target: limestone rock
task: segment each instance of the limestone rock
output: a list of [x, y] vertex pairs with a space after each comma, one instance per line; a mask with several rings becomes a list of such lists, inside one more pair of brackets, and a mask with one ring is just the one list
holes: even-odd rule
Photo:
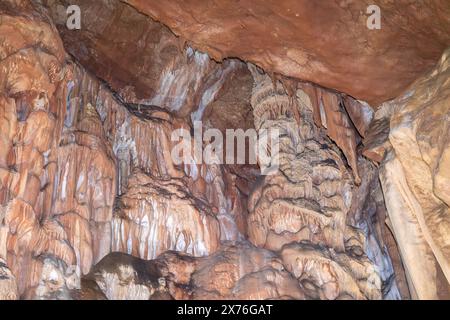
[[[395, 1], [386, 0], [330, 1], [287, 0], [259, 3], [249, 0], [239, 2], [217, 1], [210, 3], [195, 0], [187, 1], [174, 0], [163, 2], [156, 0], [127, 0], [126, 2], [155, 19], [164, 23], [177, 35], [188, 40], [197, 48], [219, 61], [227, 57], [235, 57], [257, 64], [270, 74], [275, 73], [317, 83], [326, 88], [332, 88], [375, 105], [397, 96], [424, 71], [433, 66], [450, 42], [450, 8], [447, 0], [433, 1], [433, 5], [423, 2], [405, 0]], [[373, 12], [368, 12], [369, 4], [379, 6], [381, 17], [381, 29], [370, 30], [366, 25]]]
[[78, 267], [74, 266], [68, 266], [60, 259], [50, 256], [43, 255], [39, 258], [37, 263], [41, 269], [39, 273], [39, 279], [36, 286], [28, 288], [24, 295], [24, 299], [37, 300], [71, 300], [72, 298], [71, 291], [79, 288], [80, 284], [80, 272]]
[[450, 278], [450, 239], [449, 235], [450, 225], [450, 215], [448, 194], [450, 161], [448, 161], [450, 134], [448, 123], [450, 113], [448, 92], [450, 68], [450, 54], [448, 49], [435, 68], [412, 84], [403, 96], [385, 105], [391, 112], [385, 115], [390, 127], [389, 136], [388, 155], [384, 161], [381, 177], [391, 225], [402, 255], [408, 275], [411, 289], [416, 298], [429, 299], [448, 297]]
[[[440, 278], [446, 276], [446, 215], [449, 203], [448, 194], [446, 78], [448, 57], [427, 79], [415, 84], [415, 93], [406, 95], [374, 118], [380, 130], [367, 129], [372, 115], [368, 105], [348, 95], [355, 91], [378, 100], [380, 84], [370, 96], [342, 80], [341, 88], [351, 88], [344, 94], [274, 73], [270, 75], [254, 66], [232, 58], [219, 63], [176, 36], [169, 29], [120, 1], [73, 1], [82, 7], [82, 30], [72, 31], [65, 29], [67, 0], [26, 1], [6, 0], [0, 4], [0, 244], [0, 298], [53, 299], [394, 299], [408, 296], [394, 242], [386, 236], [384, 204], [377, 177], [377, 168], [360, 157], [359, 143], [364, 136], [368, 153], [382, 160], [381, 179], [389, 213], [388, 223], [400, 245], [400, 254], [406, 264], [408, 283], [414, 290], [413, 297], [446, 297]], [[180, 164], [172, 159], [173, 131], [184, 128], [188, 133], [187, 144], [194, 144], [195, 123], [201, 119], [203, 129], [216, 128], [223, 134], [228, 129], [280, 129], [278, 152], [268, 147], [270, 162], [279, 156], [280, 166], [269, 175], [259, 174], [266, 164], [262, 158], [257, 165], [206, 163], [189, 154]], [[277, 62], [263, 48], [256, 63], [280, 71], [290, 64]], [[429, 53], [423, 55], [423, 68], [439, 49], [430, 39]], [[420, 255], [426, 258], [414, 267], [407, 266]], [[342, 79], [338, 74], [327, 82], [331, 87]], [[413, 163], [419, 158], [422, 177]], [[330, 76], [335, 68], [331, 65], [323, 74]], [[402, 229], [402, 219], [408, 221], [408, 230]], [[316, 79], [317, 74], [303, 73], [307, 78]], [[213, 141], [203, 141], [202, 148], [211, 146]], [[255, 146], [246, 143], [246, 152]], [[446, 38], [445, 31], [435, 38]], [[351, 12], [355, 6], [343, 5]], [[63, 37], [66, 53], [57, 30]]]
[[256, 186], [249, 200], [249, 215], [248, 226], [249, 238], [255, 245], [278, 251], [284, 244], [294, 241], [308, 241], [332, 247], [338, 250], [344, 250], [344, 241], [346, 214], [351, 204], [352, 181], [336, 147], [316, 128], [312, 120], [312, 108], [307, 95], [299, 90], [298, 106], [302, 120], [300, 126], [290, 117], [290, 100], [281, 88], [274, 89], [267, 76], [260, 82], [256, 82], [252, 98], [256, 128], [276, 128], [280, 130], [279, 172], [262, 177], [260, 184]]
[[229, 243], [222, 246], [220, 250], [208, 257], [196, 258], [173, 252], [166, 252], [155, 260], [145, 261], [125, 254], [111, 253], [95, 266], [90, 276], [97, 282], [99, 286], [109, 299], [134, 299], [145, 300], [159, 298], [169, 299], [173, 298], [182, 299], [300, 299], [304, 297], [297, 280], [284, 270], [280, 260], [275, 254], [267, 250], [255, 248], [247, 243], [241, 243], [234, 245]]
[[332, 250], [329, 251], [314, 247], [293, 244], [284, 247], [281, 252], [281, 256], [288, 271], [294, 274], [302, 285], [303, 289], [311, 299], [381, 299], [381, 284], [379, 276], [370, 260], [363, 258], [356, 259], [348, 255], [336, 253]]
[[4, 260], [0, 258], [0, 300], [17, 300], [19, 297], [16, 281], [14, 276], [7, 266]]
[[[51, 254], [70, 265], [74, 263], [75, 256], [72, 248], [68, 245], [66, 232], [51, 214], [51, 186], [53, 166], [49, 163], [64, 116], [59, 97], [63, 96], [66, 68], [64, 62], [65, 52], [60, 39], [47, 16], [35, 3], [7, 1], [2, 3], [0, 32], [3, 40], [1, 50], [2, 59], [0, 65], [2, 76], [0, 82], [1, 143], [0, 170], [0, 203], [2, 214], [1, 229], [7, 229], [5, 259], [17, 281], [18, 291], [21, 295], [26, 289], [37, 284], [43, 267], [35, 257], [45, 253]], [[21, 11], [20, 15], [15, 14], [16, 9]]]
[[[362, 205], [358, 198], [354, 198], [356, 186], [342, 159], [340, 152], [314, 123], [313, 108], [311, 100], [304, 91], [298, 89], [296, 95], [297, 103], [293, 104], [284, 91], [277, 84], [273, 85], [267, 76], [253, 72], [255, 80], [252, 101], [256, 128], [279, 129], [279, 154], [271, 154], [272, 161], [276, 161], [278, 156], [279, 168], [272, 174], [262, 177], [249, 199], [248, 235], [250, 241], [258, 246], [274, 250], [282, 250], [281, 256], [287, 269], [297, 277], [302, 284], [305, 279], [304, 289], [309, 297], [325, 299], [351, 298], [356, 299], [378, 299], [382, 298], [380, 275], [374, 264], [366, 256], [368, 249], [365, 244], [365, 234], [355, 225], [348, 222], [352, 203], [362, 211]], [[298, 126], [291, 107], [297, 108], [301, 120]], [[289, 243], [298, 243], [309, 244], [295, 249], [288, 249]], [[367, 279], [361, 283], [362, 288], [356, 283], [361, 279]], [[337, 267], [342, 262], [345, 267]]]
[[[46, 4], [60, 32], [66, 48], [81, 64], [100, 78], [108, 82], [113, 90], [127, 103], [154, 105], [184, 116], [195, 110], [206, 99], [210, 99], [212, 87], [220, 88], [227, 68], [209, 59], [208, 55], [187, 47], [181, 38], [177, 37], [165, 26], [140, 13], [130, 6], [120, 1], [89, 1], [85, 0], [69, 1], [63, 0], [59, 1], [47, 0]], [[70, 5], [76, 5], [80, 7], [83, 26], [80, 30], [67, 30], [65, 9]]]
[[165, 251], [172, 250], [189, 253], [198, 256], [207, 255], [215, 251], [219, 244], [220, 236], [219, 224], [212, 212], [208, 212], [207, 206], [189, 195], [186, 191], [187, 187], [177, 180], [164, 182], [156, 181], [147, 175], [137, 172], [129, 180], [129, 190], [121, 196], [118, 202], [113, 223], [113, 232], [115, 240], [112, 250], [126, 252], [145, 259], [153, 259]]
[[255, 248], [244, 243], [236, 246], [226, 246], [220, 251], [212, 256], [199, 261], [196, 272], [192, 276], [192, 282], [195, 287], [193, 299], [238, 299], [242, 300], [255, 299], [303, 299], [304, 296], [297, 282], [290, 274], [285, 271], [280, 261], [275, 254], [269, 251]]
[[117, 253], [112, 253], [103, 259], [92, 270], [89, 278], [95, 281], [98, 286], [109, 300], [148, 300], [160, 291], [167, 291], [164, 278], [160, 277], [158, 270], [151, 261], [148, 262], [129, 255]]

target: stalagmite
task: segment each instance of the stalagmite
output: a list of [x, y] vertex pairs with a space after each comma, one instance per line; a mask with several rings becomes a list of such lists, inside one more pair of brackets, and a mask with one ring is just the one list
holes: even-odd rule
[[[313, 110], [308, 96], [301, 89], [296, 92], [297, 105], [301, 116], [300, 125], [293, 119], [289, 109], [289, 97], [277, 86], [273, 86], [268, 76], [263, 75], [253, 68], [255, 82], [252, 98], [252, 104], [256, 128], [276, 128], [280, 130], [279, 142], [280, 146], [279, 169], [275, 174], [265, 176], [253, 192], [249, 200], [248, 232], [250, 241], [258, 246], [273, 250], [282, 250], [283, 264], [298, 277], [304, 289], [311, 298], [323, 298], [332, 299], [348, 297], [355, 299], [381, 299], [381, 283], [377, 271], [365, 255], [365, 246], [362, 233], [347, 224], [347, 217], [352, 201], [354, 182], [343, 161], [340, 152], [314, 123], [312, 114]], [[315, 267], [325, 265], [333, 266], [337, 259], [344, 261], [348, 266], [366, 264], [365, 268], [359, 268], [358, 274], [348, 273], [348, 267], [335, 269], [334, 289], [327, 289], [328, 276], [325, 271], [328, 267]], [[291, 243], [300, 243], [298, 253], [287, 251], [285, 245]], [[371, 279], [370, 288], [358, 286], [357, 280], [362, 278]], [[300, 262], [299, 269], [317, 269], [315, 274], [295, 270]]]

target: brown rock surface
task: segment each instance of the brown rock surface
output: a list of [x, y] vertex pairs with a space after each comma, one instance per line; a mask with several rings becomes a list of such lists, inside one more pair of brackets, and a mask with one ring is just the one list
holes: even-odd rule
[[[375, 168], [359, 157], [357, 146], [361, 136], [372, 137], [367, 130], [371, 107], [346, 95], [277, 75], [269, 76], [234, 59], [218, 63], [209, 59], [208, 55], [188, 48], [165, 27], [119, 1], [75, 1], [82, 6], [83, 30], [71, 32], [65, 29], [61, 10], [67, 1], [44, 1], [58, 26], [67, 49], [83, 66], [76, 63], [67, 55], [54, 25], [38, 2], [7, 0], [0, 4], [0, 176], [0, 297], [34, 299], [260, 299], [349, 298], [364, 299], [399, 298], [391, 264], [383, 234], [384, 211]], [[202, 119], [202, 129], [217, 128], [223, 133], [226, 129], [279, 128], [282, 132], [280, 147], [281, 166], [273, 175], [259, 177], [257, 165], [205, 164], [190, 156], [178, 165], [171, 158], [173, 130], [182, 128], [188, 130], [192, 139], [193, 123]], [[436, 173], [431, 184], [435, 200], [447, 205], [446, 152], [437, 152], [425, 138], [428, 125], [417, 124], [419, 146], [431, 154], [424, 160]], [[433, 243], [423, 234], [425, 255], [433, 258], [447, 247], [441, 230], [432, 229]], [[440, 105], [429, 121], [442, 122], [449, 110]], [[429, 263], [438, 270], [430, 274], [430, 287], [437, 285], [439, 257]], [[447, 143], [443, 137], [438, 148], [445, 151]], [[409, 110], [417, 118], [424, 118], [423, 113]], [[399, 157], [402, 166], [409, 159]], [[426, 223], [433, 217], [423, 215]], [[391, 143], [397, 138], [392, 130]], [[439, 77], [438, 84], [448, 85]], [[409, 239], [400, 232], [399, 239]], [[436, 126], [443, 132], [449, 128]]]
[[163, 282], [165, 280], [161, 275], [156, 264], [152, 261], [148, 261], [142, 260], [130, 255], [115, 252], [110, 254], [100, 261], [92, 270], [87, 278], [97, 284], [99, 288], [109, 300], [148, 300], [159, 291], [167, 292], [168, 291]]
[[72, 300], [72, 290], [78, 289], [80, 285], [80, 275], [78, 270], [72, 266], [68, 266], [64, 261], [44, 254], [36, 259], [36, 265], [39, 265], [38, 279], [33, 287], [29, 287], [23, 296], [24, 299], [31, 300]]
[[[434, 0], [430, 2], [377, 0], [339, 1], [316, 1], [302, 0], [266, 1], [257, 4], [250, 0], [235, 2], [214, 0], [206, 2], [201, 0], [179, 1], [126, 0], [142, 12], [167, 25], [175, 34], [190, 41], [194, 47], [207, 53], [217, 61], [229, 57], [236, 57], [255, 63], [269, 73], [277, 73], [317, 83], [325, 87], [332, 88], [368, 102], [374, 105], [395, 97], [408, 85], [437, 61], [445, 48], [450, 44], [450, 6], [447, 0]], [[367, 7], [373, 4], [379, 5], [381, 12], [381, 30], [371, 30], [367, 29]]]
[[448, 49], [435, 68], [412, 84], [402, 96], [386, 104], [379, 111], [382, 115], [376, 117], [389, 123], [388, 143], [380, 141], [378, 145], [383, 144], [388, 153], [382, 164], [381, 179], [389, 215], [389, 221], [398, 243], [410, 284], [410, 287], [414, 297], [424, 299], [448, 298], [450, 283], [450, 238], [449, 183], [450, 179], [449, 144], [450, 138], [449, 119], [450, 53]]
[[[66, 298], [70, 295], [60, 281], [62, 290], [48, 288], [45, 276], [47, 266], [55, 264], [64, 276], [65, 269], [74, 267], [78, 275], [89, 273], [91, 266], [113, 249], [128, 251], [127, 245], [130, 241], [134, 245], [148, 241], [151, 247], [160, 239], [169, 239], [159, 249], [151, 252], [151, 258], [169, 249], [177, 249], [199, 255], [209, 254], [217, 248], [222, 232], [224, 239], [240, 237], [234, 222], [224, 228], [215, 215], [243, 214], [240, 206], [228, 209], [228, 203], [240, 203], [239, 196], [226, 194], [224, 179], [221, 168], [192, 165], [175, 167], [170, 157], [170, 133], [177, 127], [190, 127], [157, 108], [124, 107], [105, 86], [78, 66], [65, 61], [62, 44], [45, 14], [30, 14], [38, 9], [9, 1], [2, 14], [1, 32], [4, 38], [5, 50], [10, 50], [16, 34], [8, 31], [12, 27], [22, 26], [25, 40], [11, 53], [5, 52], [1, 64], [1, 107], [0, 156], [1, 252], [12, 272], [16, 276], [20, 294], [25, 293], [25, 298]], [[146, 203], [160, 203], [145, 228], [158, 225], [164, 228], [149, 238], [138, 227], [135, 234], [126, 234], [114, 228], [132, 220], [142, 221], [149, 213], [138, 208]], [[26, 40], [36, 28], [44, 29], [44, 36], [39, 43], [29, 48]], [[136, 210], [127, 209], [127, 215], [123, 215], [123, 208], [114, 212], [114, 202], [116, 194], [129, 205], [136, 205]], [[128, 185], [136, 170], [142, 172], [142, 185]], [[132, 198], [140, 187], [154, 192], [137, 199]], [[24, 16], [14, 16], [15, 9], [24, 11]], [[173, 225], [165, 224], [171, 216], [176, 221]], [[40, 260], [41, 255], [48, 257], [49, 264]], [[150, 180], [154, 186], [145, 186]], [[166, 197], [172, 192], [173, 199]]]
[[300, 288], [298, 283], [289, 273], [285, 271], [280, 259], [273, 253], [267, 250], [259, 249], [244, 243], [236, 246], [224, 246], [222, 250], [208, 258], [199, 260], [196, 271], [192, 275], [192, 282], [194, 286], [193, 299], [236, 299], [240, 300], [257, 299], [303, 299], [304, 295]]
[[[128, 103], [155, 105], [185, 116], [198, 108], [202, 108], [202, 100], [207, 100], [215, 94], [211, 91], [219, 89], [224, 79], [233, 66], [228, 67], [214, 62], [205, 54], [186, 47], [185, 43], [177, 37], [165, 26], [140, 13], [130, 6], [120, 1], [91, 1], [87, 0], [67, 1], [63, 0], [57, 1], [49, 0], [43, 2], [48, 6], [60, 33], [67, 51], [71, 54], [86, 68], [100, 78], [108, 82], [112, 89], [119, 94], [124, 101]], [[69, 30], [66, 26], [67, 17], [64, 9], [70, 5], [79, 5], [81, 12], [82, 28], [78, 30]]]
[[[255, 187], [249, 199], [248, 235], [250, 241], [258, 246], [273, 250], [282, 250], [281, 256], [288, 270], [298, 278], [304, 290], [311, 298], [332, 299], [342, 298], [365, 299], [378, 299], [382, 298], [380, 274], [381, 266], [376, 267], [366, 256], [369, 250], [380, 250], [378, 244], [367, 247], [364, 232], [348, 222], [350, 209], [354, 212], [362, 210], [365, 198], [360, 201], [357, 196], [359, 189], [355, 185], [339, 151], [319, 128], [314, 125], [313, 115], [314, 109], [310, 98], [303, 90], [297, 90], [294, 103], [278, 83], [273, 84], [269, 77], [253, 69], [255, 81], [252, 97], [252, 104], [256, 129], [271, 129], [275, 128], [279, 130], [279, 153], [271, 155], [271, 162], [278, 160], [279, 166], [274, 173], [264, 176]], [[297, 249], [289, 251], [286, 246], [291, 243], [300, 243], [312, 245], [305, 247], [301, 245]], [[291, 108], [297, 108], [301, 121], [299, 127]], [[358, 287], [356, 279], [362, 279], [362, 287]], [[346, 267], [337, 267], [342, 262]], [[329, 277], [333, 273], [334, 281]], [[352, 208], [353, 203], [358, 209]], [[328, 275], [330, 269], [334, 270]]]
[[17, 300], [19, 297], [17, 287], [16, 280], [14, 276], [7, 266], [4, 260], [0, 257], [0, 300]]
[[[112, 145], [112, 149], [116, 160], [118, 189], [112, 229], [112, 250], [127, 252], [142, 258], [151, 259], [168, 250], [178, 250], [202, 256], [215, 251], [220, 240], [237, 240], [245, 231], [246, 196], [235, 188], [236, 175], [216, 165], [194, 164], [193, 160], [180, 166], [174, 165], [170, 152], [175, 143], [171, 141], [171, 132], [178, 128], [190, 129], [186, 121], [174, 117], [160, 108], [146, 106], [141, 109], [135, 105], [123, 106], [114, 99], [110, 92], [93, 77], [77, 67], [74, 71], [74, 75], [77, 80], [72, 88], [70, 114], [77, 114], [79, 100], [95, 102], [107, 139]], [[108, 243], [106, 235], [100, 238]], [[69, 116], [65, 119], [70, 122], [73, 116]]]
[[[175, 118], [168, 113], [157, 108], [144, 107], [141, 111], [135, 106], [124, 107], [115, 100], [110, 92], [93, 77], [79, 68], [75, 68], [74, 74], [78, 80], [72, 89], [71, 102], [71, 112], [75, 115], [80, 100], [95, 102], [107, 140], [111, 143], [112, 151], [116, 157], [118, 193], [113, 214], [110, 245], [113, 251], [122, 251], [147, 259], [152, 259], [167, 250], [177, 250], [199, 256], [209, 254], [215, 251], [222, 236], [229, 241], [239, 236], [234, 223], [227, 227], [221, 221], [221, 215], [231, 215], [241, 216], [246, 209], [238, 206], [232, 210], [227, 206], [230, 202], [240, 204], [241, 200], [240, 196], [226, 190], [224, 180], [232, 178], [218, 166], [187, 163], [177, 167], [173, 162], [170, 152], [174, 144], [171, 140], [171, 132], [177, 128], [189, 128], [185, 121]], [[110, 244], [105, 234], [95, 242], [104, 241], [105, 245]]]
[[196, 256], [208, 255], [216, 250], [219, 244], [220, 236], [219, 224], [214, 214], [208, 211], [207, 205], [192, 197], [188, 192], [188, 187], [178, 180], [156, 181], [147, 175], [137, 172], [129, 180], [129, 187], [126, 193], [121, 196], [118, 202], [113, 223], [113, 233], [116, 240], [113, 244], [113, 250], [125, 252], [146, 259], [153, 259], [162, 253], [168, 250], [190, 253]]
[[155, 260], [145, 261], [125, 254], [113, 253], [104, 258], [93, 270], [89, 277], [94, 279], [105, 294], [110, 299], [136, 299], [143, 300], [154, 299], [158, 297], [168, 299], [172, 298], [181, 299], [239, 299], [243, 300], [256, 299], [303, 299], [303, 294], [296, 279], [286, 271], [276, 254], [267, 250], [255, 248], [247, 243], [239, 243], [235, 245], [229, 243], [223, 245], [217, 252], [208, 257], [202, 258], [194, 258], [174, 252], [168, 252], [162, 255]]
[[[281, 86], [277, 85], [275, 90], [268, 76], [256, 75], [252, 99], [252, 103], [256, 129], [276, 128], [280, 131], [279, 154], [279, 171], [271, 175], [264, 176], [259, 184], [254, 189], [249, 201], [249, 215], [248, 226], [249, 238], [255, 245], [278, 251], [284, 244], [294, 241], [308, 241], [332, 247], [338, 250], [344, 250], [344, 238], [347, 213], [351, 204], [352, 181], [338, 150], [314, 124], [312, 118], [312, 107], [308, 96], [301, 90], [297, 90], [297, 104], [293, 104]], [[291, 107], [298, 108], [302, 120], [299, 128], [291, 115]]]
[[6, 262], [17, 280], [19, 295], [27, 288], [38, 283], [43, 266], [34, 258], [44, 253], [55, 256], [70, 264], [75, 263], [75, 254], [67, 242], [66, 232], [51, 214], [52, 172], [54, 167], [49, 163], [54, 151], [64, 115], [58, 97], [63, 96], [66, 71], [64, 63], [65, 53], [60, 38], [47, 17], [34, 4], [27, 2], [6, 1], [1, 3], [0, 10], [1, 18], [0, 33], [3, 40], [0, 48], [2, 76], [0, 82], [1, 119], [0, 204], [2, 213], [1, 228], [7, 228], [6, 247]]
[[379, 276], [370, 260], [363, 257], [356, 259], [348, 255], [305, 245], [292, 244], [284, 247], [281, 252], [281, 256], [286, 269], [296, 277], [302, 285], [303, 289], [311, 299], [317, 299], [381, 299], [381, 294], [380, 289], [381, 285]]

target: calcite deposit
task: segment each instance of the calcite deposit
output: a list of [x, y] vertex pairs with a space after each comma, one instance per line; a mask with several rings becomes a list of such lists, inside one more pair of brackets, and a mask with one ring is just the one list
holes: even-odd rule
[[389, 216], [389, 224], [399, 244], [399, 249], [404, 261], [412, 294], [415, 298], [428, 299], [449, 298], [449, 275], [450, 215], [448, 198], [450, 182], [449, 141], [449, 121], [450, 109], [448, 89], [450, 85], [449, 79], [450, 67], [450, 53], [447, 49], [435, 68], [412, 84], [404, 94], [395, 100], [385, 103], [376, 116], [378, 123], [387, 122], [388, 129], [384, 140], [378, 141], [374, 138], [366, 143], [369, 154], [372, 149], [379, 150], [385, 155], [382, 161], [381, 179]]
[[[3, 0], [0, 4], [0, 300], [85, 300], [89, 299], [130, 300], [249, 300], [277, 299], [312, 300], [450, 299], [450, 276], [450, 153], [449, 104], [450, 54], [450, 8], [445, 0], [434, 0], [430, 5], [403, 0], [394, 2], [380, 0], [382, 30], [369, 30], [366, 23], [368, 1], [267, 1], [263, 3], [218, 1], [62, 0]], [[68, 5], [80, 7], [80, 30], [67, 27]], [[270, 143], [260, 143], [270, 135]]]
[[4, 260], [0, 258], [0, 300], [17, 300], [18, 298], [18, 292], [17, 287], [16, 280], [14, 276], [7, 266]]
[[[142, 12], [167, 25], [177, 36], [190, 42], [198, 49], [205, 51], [217, 60], [229, 57], [237, 57], [256, 64], [268, 72], [310, 81], [344, 92], [375, 105], [398, 95], [423, 72], [432, 67], [446, 47], [450, 45], [450, 6], [447, 0], [433, 0], [429, 2], [402, 0], [350, 0], [327, 1], [293, 0], [270, 0], [256, 4], [251, 0], [237, 2], [216, 0], [211, 1], [191, 0], [187, 1], [175, 0], [164, 1], [154, 0], [125, 0]], [[373, 12], [369, 5], [377, 5], [380, 13], [381, 29], [368, 29], [368, 21]]]
[[109, 255], [96, 266], [90, 275], [109, 299], [130, 299], [143, 300], [164, 298], [169, 299], [238, 299], [242, 300], [261, 299], [304, 299], [304, 295], [297, 280], [285, 270], [282, 262], [275, 253], [262, 249], [256, 248], [247, 243], [224, 243], [220, 250], [207, 258], [194, 258], [173, 252], [166, 252], [155, 260], [144, 261], [128, 255], [116, 253]]

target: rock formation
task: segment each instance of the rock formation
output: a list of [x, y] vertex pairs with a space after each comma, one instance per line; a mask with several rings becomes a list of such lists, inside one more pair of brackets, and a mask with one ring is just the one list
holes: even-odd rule
[[[153, 1], [7, 0], [0, 2], [0, 299], [177, 299], [450, 299], [449, 236], [450, 177], [449, 80], [450, 50], [445, 53], [436, 67], [413, 83], [400, 97], [390, 101], [432, 64], [450, 42], [446, 4], [439, 0], [425, 9], [422, 3], [408, 5], [405, 10], [411, 17], [405, 20], [395, 8], [407, 2], [381, 1], [383, 32], [366, 31], [365, 1], [339, 1], [321, 5], [304, 1], [267, 2], [255, 8], [247, 0], [233, 6], [216, 0], [204, 11], [204, 3], [170, 1], [164, 6]], [[211, 163], [182, 149], [179, 162], [172, 155], [179, 145], [173, 134], [183, 131], [186, 147], [210, 151], [217, 143], [215, 137], [203, 137], [197, 130], [214, 132], [224, 137], [224, 146], [240, 139], [226, 135], [230, 129], [244, 133], [256, 131], [271, 144], [259, 149], [258, 163], [250, 163], [252, 149], [262, 145], [249, 139], [244, 141], [245, 160], [237, 155], [213, 154]], [[82, 29], [67, 29], [67, 5], [80, 5]], [[275, 29], [267, 31], [260, 17], [265, 16]], [[318, 35], [335, 26], [324, 42]], [[332, 18], [324, 11], [334, 9]]]
[[[429, 3], [419, 1], [399, 0], [314, 1], [304, 0], [265, 1], [256, 5], [250, 0], [235, 2], [215, 0], [211, 3], [192, 0], [188, 1], [172, 0], [163, 2], [156, 0], [126, 0], [132, 6], [167, 25], [176, 34], [192, 43], [194, 47], [207, 53], [217, 61], [229, 57], [237, 57], [260, 66], [270, 74], [274, 73], [309, 81], [347, 93], [354, 97], [364, 100], [375, 106], [398, 95], [423, 72], [432, 67], [445, 48], [450, 45], [450, 7], [447, 0], [435, 0]], [[369, 5], [378, 5], [382, 29], [369, 30], [367, 26], [369, 18], [374, 12]]]
[[255, 248], [245, 243], [232, 244], [226, 242], [219, 251], [206, 258], [194, 258], [174, 252], [166, 252], [156, 260], [144, 261], [131, 256], [117, 253], [109, 255], [94, 267], [90, 276], [94, 280], [109, 299], [132, 299], [143, 300], [164, 298], [165, 299], [237, 299], [243, 300], [260, 299], [303, 299], [304, 296], [296, 279], [285, 270], [279, 258], [274, 253], [267, 250]]
[[4, 260], [0, 258], [0, 300], [17, 300], [18, 296], [16, 280], [14, 276], [7, 266]]
[[377, 113], [375, 125], [387, 122], [388, 131], [384, 136], [388, 139], [379, 141], [372, 139], [367, 142], [367, 153], [384, 155], [380, 175], [389, 216], [389, 224], [397, 240], [407, 273], [410, 289], [415, 298], [428, 299], [449, 298], [449, 272], [450, 217], [449, 204], [450, 169], [449, 156], [449, 98], [450, 51], [447, 50], [435, 68], [412, 84], [404, 94], [395, 100], [385, 103]]
[[[312, 297], [333, 299], [349, 297], [355, 299], [368, 298], [372, 299], [381, 297], [381, 282], [375, 269], [364, 255], [365, 247], [364, 237], [360, 231], [347, 223], [347, 218], [353, 199], [353, 180], [342, 159], [339, 151], [324, 134], [313, 123], [313, 108], [308, 96], [301, 90], [296, 91], [296, 96], [292, 100], [278, 83], [273, 84], [269, 77], [260, 74], [254, 69], [255, 84], [252, 97], [252, 103], [256, 129], [278, 129], [280, 133], [279, 154], [272, 154], [272, 162], [278, 159], [279, 167], [277, 172], [263, 177], [254, 190], [249, 200], [249, 213], [248, 228], [249, 240], [256, 245], [272, 250], [282, 250], [281, 254], [288, 269], [298, 278], [305, 290], [313, 290]], [[349, 283], [355, 276], [346, 272], [361, 264], [365, 267], [359, 267], [358, 279], [366, 279], [364, 286], [370, 283], [369, 288], [358, 287], [356, 283]], [[293, 116], [292, 108], [297, 108], [301, 121], [299, 127]], [[349, 265], [342, 268], [332, 265], [340, 259]], [[289, 249], [285, 245], [291, 243], [301, 243], [298, 249]], [[329, 268], [335, 270], [333, 280], [326, 273]], [[334, 282], [333, 289], [326, 288]], [[311, 273], [308, 269], [314, 269], [315, 274]], [[311, 288], [320, 288], [318, 292]]]

